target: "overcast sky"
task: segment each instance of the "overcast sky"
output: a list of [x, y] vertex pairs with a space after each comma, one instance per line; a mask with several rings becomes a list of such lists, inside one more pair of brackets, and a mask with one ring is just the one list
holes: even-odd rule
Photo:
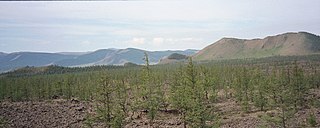
[[125, 1], [91, 2], [0, 2], [0, 52], [34, 51], [43, 52], [84, 51], [91, 51], [99, 49], [114, 48], [126, 48], [131, 47], [149, 50], [190, 49], [201, 49], [224, 37], [249, 38], [262, 38], [267, 36], [290, 32], [306, 31], [318, 35], [320, 34], [320, 0], [221, 0], [158, 0], [160, 1]]

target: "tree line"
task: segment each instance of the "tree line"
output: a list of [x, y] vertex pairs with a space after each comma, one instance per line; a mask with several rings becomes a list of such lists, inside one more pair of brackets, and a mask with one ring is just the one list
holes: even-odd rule
[[[249, 113], [255, 110], [261, 111], [274, 110], [279, 110], [275, 117], [271, 117], [267, 115], [263, 116], [264, 119], [280, 127], [288, 127], [287, 121], [300, 109], [307, 107], [319, 107], [319, 101], [312, 99], [306, 99], [310, 89], [319, 89], [320, 83], [319, 63], [303, 63], [296, 61], [269, 65], [267, 64], [256, 65], [246, 64], [238, 64], [234, 63], [229, 65], [225, 64], [200, 64], [193, 62], [191, 57], [186, 63], [174, 65], [158, 66], [149, 66], [148, 55], [145, 53], [145, 63], [142, 67], [111, 69], [105, 69], [97, 71], [91, 71], [72, 73], [11, 77], [0, 76], [0, 96], [1, 100], [20, 101], [43, 100], [48, 100], [58, 98], [70, 99], [75, 98], [87, 101], [94, 101], [97, 103], [96, 111], [97, 115], [88, 118], [87, 126], [91, 126], [95, 123], [102, 123], [106, 127], [121, 127], [130, 122], [126, 118], [132, 118], [133, 114], [146, 113], [148, 117], [150, 126], [152, 126], [160, 111], [176, 110], [181, 117], [184, 127], [207, 127], [218, 126], [219, 115], [215, 111], [214, 105], [222, 99], [234, 99], [241, 107], [244, 113]], [[223, 91], [222, 95], [217, 93]]]

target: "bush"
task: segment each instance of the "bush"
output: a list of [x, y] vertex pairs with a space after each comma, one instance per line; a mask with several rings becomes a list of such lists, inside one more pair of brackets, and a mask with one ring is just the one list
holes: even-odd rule
[[312, 127], [315, 127], [317, 124], [315, 115], [312, 113], [308, 115], [310, 116], [307, 118], [307, 120], [308, 124]]
[[8, 127], [8, 123], [6, 119], [0, 116], [0, 128], [3, 128]]

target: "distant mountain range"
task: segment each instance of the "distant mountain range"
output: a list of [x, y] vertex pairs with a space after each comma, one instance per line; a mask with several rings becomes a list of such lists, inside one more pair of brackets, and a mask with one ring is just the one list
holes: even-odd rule
[[207, 60], [228, 59], [256, 58], [268, 57], [273, 56], [292, 56], [301, 55], [320, 54], [320, 37], [316, 35], [310, 33], [304, 32], [299, 32], [297, 33], [286, 33], [278, 35], [273, 36], [269, 36], [262, 39], [244, 39], [228, 38], [224, 38], [206, 47], [193, 56], [193, 59], [197, 61]]
[[311, 33], [303, 32], [296, 33], [286, 33], [278, 35], [266, 37], [262, 39], [247, 39], [223, 38], [199, 51], [197, 50], [187, 50], [181, 51], [177, 50], [167, 51], [147, 51], [133, 48], [121, 49], [102, 49], [92, 52], [73, 52], [51, 53], [26, 52], [6, 53], [0, 52], [0, 72], [9, 71], [18, 68], [28, 66], [42, 66], [55, 65], [73, 67], [100, 65], [123, 65], [129, 62], [132, 64], [143, 64], [144, 52], [147, 52], [149, 56], [149, 60], [151, 64], [156, 64], [158, 63], [163, 64], [174, 63], [187, 60], [187, 56], [192, 56], [194, 61], [203, 61], [225, 59], [261, 58], [275, 56], [290, 56], [303, 55], [320, 54], [320, 37]]
[[173, 53], [177, 53], [185, 55], [191, 55], [195, 54], [198, 50], [192, 50], [190, 49], [182, 51], [180, 50], [156, 51], [147, 51], [139, 49], [131, 48], [126, 49], [101, 49], [96, 51], [90, 52], [74, 52], [52, 53], [26, 52], [4, 53], [0, 52], [0, 72], [4, 72], [8, 71], [22, 67], [29, 66], [43, 66], [54, 65], [74, 67], [81, 66], [104, 65], [122, 65], [128, 62], [139, 64], [144, 64], [143, 56], [144, 58], [144, 52], [148, 52], [150, 63], [155, 64], [162, 58], [169, 55]]

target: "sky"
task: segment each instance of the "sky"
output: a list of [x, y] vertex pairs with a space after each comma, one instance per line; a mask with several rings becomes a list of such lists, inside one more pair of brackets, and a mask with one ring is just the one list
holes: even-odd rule
[[155, 51], [156, 50], [170, 50], [201, 49], [211, 44], [224, 37], [231, 37], [247, 39], [258, 38], [289, 32], [305, 31], [318, 35], [320, 34], [320, 0], [221, 0], [136, 0], [134, 1], [117, 1], [65, 2], [0, 2], [0, 52], [4, 52], [8, 53], [13, 52], [27, 51], [44, 52], [77, 52], [92, 51], [100, 49], [115, 48], [123, 49], [129, 47]]

